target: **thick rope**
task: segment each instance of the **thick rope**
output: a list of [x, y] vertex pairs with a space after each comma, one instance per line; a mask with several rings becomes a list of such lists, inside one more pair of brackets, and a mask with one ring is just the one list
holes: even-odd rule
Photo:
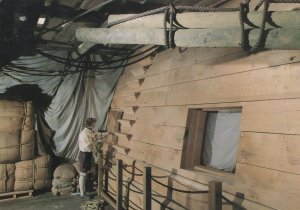
[[129, 191], [139, 194], [143, 194], [143, 191], [140, 191], [134, 190], [126, 185], [127, 184], [123, 184], [123, 186], [125, 186]]
[[116, 179], [111, 177], [111, 176], [108, 175], [108, 178], [114, 181], [116, 181]]
[[168, 18], [168, 10], [165, 10], [164, 15], [163, 25], [164, 37], [164, 41], [165, 45], [169, 48], [168, 35], [167, 31], [168, 32], [167, 26]]
[[[164, 36], [164, 40], [165, 44], [168, 48], [173, 49], [176, 47], [174, 41], [174, 31], [179, 27], [177, 27], [173, 30], [174, 25], [174, 21], [176, 13], [175, 7], [171, 4], [170, 4], [169, 8], [165, 10], [164, 15], [163, 26]], [[169, 30], [167, 27], [167, 22], [169, 22]]]
[[126, 18], [123, 18], [119, 20], [114, 21], [107, 25], [106, 27], [109, 28], [115, 25], [116, 25], [132, 20], [142, 17], [143, 17], [155, 14], [164, 12], [166, 10], [170, 7], [166, 6], [163, 6], [165, 7], [161, 7], [156, 9], [151, 10], [138, 14], [130, 16]]
[[254, 11], [258, 11], [261, 6], [264, 2], [264, 0], [262, 0], [255, 6]]
[[173, 25], [174, 17], [176, 14], [176, 12], [174, 7], [171, 3], [170, 5], [169, 12], [169, 19], [170, 21], [169, 26], [170, 24], [169, 29], [169, 35], [168, 39], [169, 43], [169, 48], [174, 49], [176, 47], [174, 41]]
[[126, 167], [123, 167], [124, 170], [128, 173], [135, 176], [143, 176], [142, 172], [141, 174], [139, 174], [130, 172], [127, 168], [126, 170]]
[[215, 8], [211, 7], [197, 6], [176, 6], [175, 9], [178, 10], [196, 11], [203, 12], [232, 12], [239, 11], [239, 9], [237, 8], [225, 8], [219, 7]]

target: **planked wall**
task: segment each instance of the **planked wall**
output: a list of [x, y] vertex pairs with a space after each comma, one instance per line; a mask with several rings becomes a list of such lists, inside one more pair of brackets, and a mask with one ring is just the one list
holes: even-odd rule
[[[116, 92], [111, 105], [113, 109], [124, 110], [123, 118], [120, 122], [121, 126], [121, 133], [132, 134], [131, 138], [125, 135], [119, 135], [118, 144], [130, 148], [130, 152], [126, 154], [122, 148], [117, 147], [116, 159], [122, 159], [130, 166], [135, 159], [137, 167], [141, 169], [146, 165], [152, 166], [154, 175], [167, 175], [160, 181], [181, 189], [207, 189], [207, 185], [210, 180], [219, 180], [223, 182], [224, 195], [232, 200], [238, 200], [234, 195], [238, 192], [245, 194], [241, 205], [248, 209], [297, 209], [300, 204], [300, 111], [300, 51], [267, 51], [248, 56], [239, 49], [203, 49], [197, 48], [181, 49], [177, 48], [159, 53], [151, 61], [149, 58], [140, 63], [128, 67], [119, 81]], [[238, 148], [236, 173], [231, 176], [180, 169], [181, 156], [188, 108], [195, 107], [231, 107], [242, 106], [241, 133]], [[154, 192], [172, 199], [156, 198], [161, 202], [174, 209], [207, 209], [207, 195], [191, 195], [173, 192], [153, 183]], [[142, 196], [131, 191], [130, 200], [136, 204], [135, 209], [142, 206]], [[136, 187], [141, 187], [143, 182], [142, 177], [136, 176], [133, 182]], [[233, 209], [225, 200], [223, 204], [223, 209]], [[110, 180], [110, 191], [115, 190], [115, 182]], [[160, 209], [160, 205], [153, 200], [153, 209]], [[124, 177], [131, 178], [130, 173], [124, 172]], [[112, 173], [116, 174], [116, 170], [113, 166]]]

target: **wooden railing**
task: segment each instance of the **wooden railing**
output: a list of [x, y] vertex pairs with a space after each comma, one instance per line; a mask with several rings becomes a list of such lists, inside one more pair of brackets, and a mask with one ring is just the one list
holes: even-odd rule
[[[102, 197], [102, 198], [116, 210], [123, 210], [123, 168], [124, 168], [122, 160], [117, 160], [116, 164], [117, 168], [116, 182], [117, 182], [116, 200], [112, 199], [104, 190], [103, 180], [104, 176], [104, 169], [105, 169], [104, 165], [103, 152], [101, 151], [99, 156], [98, 165], [99, 168], [98, 173], [98, 196]], [[184, 193], [208, 193], [209, 195], [208, 210], [222, 210], [222, 200], [223, 198], [232, 205], [236, 205], [234, 203], [222, 196], [222, 183], [217, 181], [210, 181], [208, 187], [208, 191], [189, 191], [181, 190], [173, 188], [171, 189], [177, 191]], [[144, 167], [143, 174], [143, 210], [152, 210], [152, 199], [153, 201], [152, 192], [152, 182], [153, 180], [157, 183], [165, 187], [172, 188], [168, 186], [160, 182], [155, 179], [151, 172], [151, 167]], [[108, 182], [107, 178], [104, 182]], [[106, 186], [109, 183], [105, 183]]]

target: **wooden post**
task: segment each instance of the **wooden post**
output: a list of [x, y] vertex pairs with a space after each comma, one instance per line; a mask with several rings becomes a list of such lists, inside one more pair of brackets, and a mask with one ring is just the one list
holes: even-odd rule
[[152, 177], [151, 172], [151, 167], [144, 167], [143, 180], [144, 178], [143, 193], [143, 210], [151, 210], [152, 206], [151, 208], [152, 195], [151, 197], [152, 189], [151, 181]]
[[222, 210], [222, 183], [220, 182], [215, 181], [211, 181], [210, 183], [209, 181], [209, 210]]
[[[109, 175], [109, 170], [105, 170], [104, 172], [105, 174], [104, 181], [105, 183], [104, 188], [104, 192], [108, 193], [108, 187], [109, 179], [108, 175], [109, 177], [108, 173]], [[106, 152], [105, 160], [105, 164], [108, 164], [110, 161], [111, 153], [108, 149]], [[110, 167], [110, 165], [107, 166]]]
[[99, 197], [100, 196], [102, 191], [103, 191], [103, 180], [104, 174], [103, 165], [104, 167], [103, 160], [103, 151], [101, 150], [99, 151], [98, 164], [98, 189], [97, 193]]
[[117, 193], [116, 198], [117, 210], [122, 210], [123, 208], [123, 177], [123, 162], [122, 160], [118, 160], [117, 163]]

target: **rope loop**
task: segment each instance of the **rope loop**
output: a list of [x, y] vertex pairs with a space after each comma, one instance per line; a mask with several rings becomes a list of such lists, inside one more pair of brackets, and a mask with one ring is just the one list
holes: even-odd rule
[[249, 11], [249, 1], [245, 3], [241, 3], [240, 6], [240, 18], [241, 38], [241, 45], [242, 49], [246, 52], [255, 53], [260, 49], [264, 47], [263, 44], [263, 42], [265, 34], [265, 27], [267, 20], [267, 16], [269, 5], [269, 0], [263, 0], [264, 4], [262, 20], [260, 28], [260, 31], [258, 39], [256, 43], [255, 43], [252, 48], [249, 44], [249, 39], [248, 34], [247, 34], [245, 29], [244, 24], [247, 19], [247, 15]]
[[[174, 26], [174, 22], [176, 14], [176, 9], [172, 3], [170, 3], [168, 9], [167, 7], [164, 13], [164, 25], [163, 23], [164, 31], [164, 40], [165, 44], [168, 48], [173, 49], [177, 46], [175, 46], [174, 38], [174, 34], [177, 28], [178, 27]], [[167, 27], [167, 23], [169, 23], [169, 30]]]
[[175, 44], [174, 40], [173, 25], [176, 14], [176, 11], [174, 5], [171, 3], [170, 2], [169, 9], [169, 28], [170, 26], [169, 31], [169, 35], [168, 39], [169, 43], [168, 46], [170, 49], [174, 49], [176, 47]]

